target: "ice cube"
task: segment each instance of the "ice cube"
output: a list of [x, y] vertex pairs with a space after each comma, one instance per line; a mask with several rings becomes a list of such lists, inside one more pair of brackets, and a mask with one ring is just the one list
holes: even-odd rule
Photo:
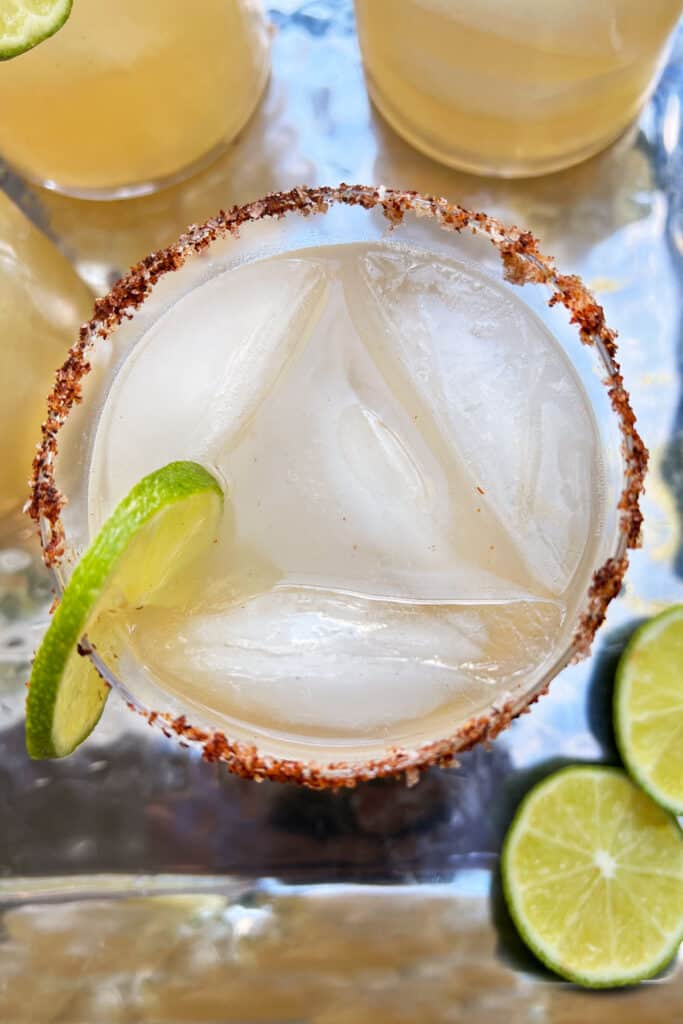
[[281, 259], [248, 265], [210, 280], [177, 303], [142, 338], [114, 381], [99, 422], [91, 464], [90, 501], [96, 528], [124, 495], [145, 474], [173, 460], [186, 458], [212, 465], [220, 460], [220, 450], [231, 444], [257, 408], [266, 399], [298, 346], [305, 342], [308, 326], [328, 286], [324, 265], [313, 260]]
[[433, 256], [376, 249], [360, 255], [353, 308], [357, 327], [395, 391], [409, 394], [430, 433], [433, 447], [450, 453], [483, 492], [482, 499], [519, 555], [536, 584], [559, 594], [567, 589], [583, 555], [594, 509], [596, 452], [592, 416], [572, 366], [543, 324], [509, 291], [474, 268], [434, 262]]
[[495, 697], [546, 659], [561, 621], [561, 610], [556, 604], [528, 601], [486, 605], [430, 606], [371, 600], [360, 596], [286, 586], [256, 596], [245, 603], [180, 617], [166, 610], [147, 609], [135, 615], [133, 635], [138, 655], [162, 677], [164, 687], [215, 716], [223, 716], [297, 734], [330, 737], [396, 734], [396, 727], [417, 722], [434, 713], [447, 711], [454, 721], [487, 707]]

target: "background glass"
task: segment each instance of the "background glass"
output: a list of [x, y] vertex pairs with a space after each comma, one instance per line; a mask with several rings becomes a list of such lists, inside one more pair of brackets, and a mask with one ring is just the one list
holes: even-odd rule
[[0, 351], [0, 378], [4, 389], [0, 409], [0, 435], [3, 439], [3, 452], [0, 461], [0, 540], [7, 531], [2, 529], [3, 517], [19, 509], [28, 498], [27, 467], [33, 458], [37, 438], [45, 412], [45, 397], [40, 391], [51, 387], [56, 369], [64, 360], [66, 351], [77, 336], [80, 324], [90, 315], [93, 297], [65, 257], [4, 193], [0, 191], [0, 321], [2, 332]]
[[190, 173], [215, 156], [241, 130], [259, 100], [269, 72], [268, 35], [260, 0], [196, 0], [191, 7], [183, 0], [76, 0], [67, 23], [57, 34], [34, 49], [0, 66], [0, 153], [11, 164], [31, 181], [75, 195], [100, 198], [141, 194]]
[[601, 0], [554, 0], [550, 4], [532, 0], [476, 0], [356, 0], [358, 27], [369, 91], [376, 106], [397, 132], [422, 151], [446, 164], [480, 173], [515, 176], [543, 174], [581, 161], [613, 141], [633, 120], [652, 89], [664, 58], [666, 40], [682, 9], [681, 0]]

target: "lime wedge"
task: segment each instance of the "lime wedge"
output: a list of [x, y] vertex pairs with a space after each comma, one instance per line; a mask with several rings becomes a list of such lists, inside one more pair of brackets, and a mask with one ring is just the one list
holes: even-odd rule
[[502, 857], [503, 886], [509, 910], [524, 941], [545, 964], [563, 977], [589, 987], [611, 987], [635, 983], [657, 973], [672, 959], [683, 936], [683, 834], [674, 819], [634, 785], [622, 770], [606, 767], [578, 766], [560, 770], [535, 786], [521, 803], [505, 840]]
[[110, 613], [114, 610], [166, 599], [176, 585], [179, 573], [214, 541], [223, 506], [223, 493], [217, 482], [203, 467], [191, 462], [174, 462], [142, 479], [113, 511], [75, 569], [34, 659], [27, 701], [26, 728], [27, 750], [32, 758], [60, 757], [69, 754], [91, 733], [102, 712], [109, 689], [87, 658], [80, 656], [79, 647], [84, 634], [106, 661], [115, 651], [117, 640]]
[[633, 635], [622, 656], [617, 671], [614, 704], [614, 722], [618, 747], [626, 767], [632, 776], [656, 801], [676, 814], [683, 814], [683, 606], [675, 606], [646, 623]]
[[71, 11], [72, 0], [4, 0], [0, 5], [0, 60], [5, 60], [19, 55], [29, 50], [58, 31], [66, 21]]

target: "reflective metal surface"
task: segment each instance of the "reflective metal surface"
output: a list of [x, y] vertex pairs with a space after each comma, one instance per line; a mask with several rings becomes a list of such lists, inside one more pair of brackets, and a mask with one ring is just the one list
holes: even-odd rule
[[[272, 82], [264, 103], [233, 149], [197, 178], [154, 196], [122, 203], [88, 203], [30, 190], [6, 175], [3, 184], [66, 251], [95, 289], [101, 289], [133, 260], [176, 237], [188, 223], [272, 189], [300, 183], [373, 182], [437, 193], [534, 230], [565, 270], [580, 272], [605, 306], [609, 323], [620, 330], [622, 364], [653, 464], [645, 501], [644, 548], [635, 554], [624, 593], [612, 606], [592, 659], [564, 672], [539, 704], [493, 744], [463, 757], [459, 769], [428, 772], [412, 790], [401, 783], [373, 783], [336, 795], [240, 781], [168, 743], [112, 700], [94, 736], [66, 762], [30, 763], [23, 749], [23, 683], [49, 599], [47, 578], [17, 528], [0, 560], [0, 897], [8, 906], [0, 933], [0, 1018], [8, 1024], [233, 1021], [397, 1022], [470, 1020], [578, 1024], [683, 1020], [683, 965], [629, 993], [583, 993], [542, 973], [517, 941], [500, 902], [496, 862], [507, 820], [528, 782], [562, 760], [616, 760], [609, 704], [614, 661], [638, 619], [682, 598], [683, 430], [683, 324], [681, 298], [683, 275], [683, 36], [640, 124], [609, 151], [574, 169], [530, 182], [500, 182], [452, 172], [411, 151], [370, 109], [364, 89], [350, 2], [281, 2], [270, 7], [275, 26]], [[315, 883], [392, 883], [392, 888], [309, 888]], [[144, 892], [195, 893], [185, 901], [157, 896], [140, 904]]]

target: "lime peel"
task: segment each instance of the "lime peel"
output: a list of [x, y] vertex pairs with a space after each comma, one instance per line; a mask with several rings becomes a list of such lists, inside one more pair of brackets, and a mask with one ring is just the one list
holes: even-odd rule
[[9, 0], [9, 3], [4, 3], [0, 12], [0, 61], [10, 59], [28, 51], [54, 34], [64, 25], [71, 12], [72, 0]]
[[174, 462], [144, 477], [116, 507], [74, 570], [34, 660], [27, 701], [26, 736], [27, 750], [32, 758], [67, 756], [88, 736], [99, 720], [108, 694], [108, 684], [100, 678], [90, 660], [81, 656], [80, 643], [84, 633], [105, 661], [116, 654], [117, 636], [105, 613], [123, 607], [161, 598], [178, 577], [179, 570], [213, 539], [223, 508], [223, 491], [206, 469], [193, 462]]
[[625, 766], [636, 782], [656, 801], [675, 814], [683, 814], [683, 605], [676, 605], [648, 621], [635, 632], [624, 650], [617, 669], [614, 703], [614, 723], [617, 745]]

